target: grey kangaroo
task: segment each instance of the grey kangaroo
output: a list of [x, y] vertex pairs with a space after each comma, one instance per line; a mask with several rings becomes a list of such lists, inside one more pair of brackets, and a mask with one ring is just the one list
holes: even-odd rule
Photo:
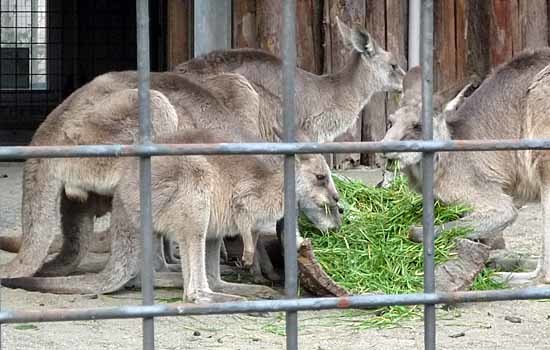
[[[320, 76], [297, 68], [295, 76], [296, 82], [296, 115], [300, 129], [313, 141], [318, 142], [332, 141], [353, 126], [360, 112], [369, 101], [374, 93], [386, 91], [401, 91], [403, 78], [405, 74], [393, 54], [384, 50], [365, 29], [358, 26], [351, 28], [336, 18], [341, 37], [349, 51], [347, 63], [341, 70], [335, 73]], [[282, 61], [276, 56], [264, 51], [255, 49], [233, 49], [214, 52], [194, 58], [179, 65], [174, 70], [180, 74], [200, 80], [207, 76], [224, 72], [231, 72], [241, 74], [249, 80], [260, 96], [260, 113], [261, 137], [267, 140], [274, 140], [273, 127], [278, 121], [282, 125], [281, 91], [282, 85]]]
[[[22, 226], [22, 242], [17, 256], [7, 264], [0, 266], [0, 277], [7, 278], [31, 276], [36, 273], [40, 275], [66, 275], [76, 268], [90, 245], [94, 216], [101, 216], [110, 210], [109, 200], [121, 176], [118, 158], [92, 158], [68, 159], [31, 159], [25, 162], [23, 177]], [[128, 144], [136, 142], [138, 131], [137, 106], [137, 77], [135, 72], [119, 72], [101, 75], [72, 94], [46, 118], [34, 135], [31, 146], [49, 145]], [[238, 134], [234, 129], [235, 124], [251, 131], [257, 130], [258, 96], [249, 83], [237, 74], [222, 74], [202, 81], [202, 87], [181, 76], [171, 73], [153, 73], [151, 79], [152, 120], [155, 137], [172, 133], [178, 130], [200, 126], [207, 128], [220, 128], [229, 133]], [[63, 233], [61, 252], [51, 261], [43, 265], [53, 240]]]
[[[468, 226], [474, 230], [468, 238], [480, 241], [494, 248], [503, 248], [502, 230], [514, 222], [517, 216], [517, 207], [528, 200], [541, 200], [543, 209], [544, 237], [544, 249], [543, 258], [535, 272], [515, 274], [510, 277], [531, 281], [536, 278], [547, 284], [550, 279], [550, 152], [539, 150], [528, 151], [470, 152], [454, 152], [438, 153], [435, 162], [435, 196], [446, 203], [463, 203], [473, 207], [473, 211], [465, 217], [436, 228], [436, 234], [445, 229], [458, 226]], [[470, 96], [464, 99], [464, 91], [446, 105], [443, 111], [434, 115], [434, 138], [442, 140], [455, 139], [459, 140], [494, 139], [550, 138], [550, 120], [547, 115], [550, 108], [550, 49], [538, 49], [526, 51], [494, 70]], [[410, 71], [404, 82], [405, 89], [401, 107], [390, 118], [390, 127], [383, 140], [415, 140], [421, 137], [420, 69]], [[421, 188], [420, 153], [387, 153], [385, 157], [399, 160], [414, 188]], [[422, 241], [421, 226], [411, 230], [411, 239]]]
[[[180, 122], [180, 127], [219, 128], [238, 133], [238, 129], [250, 130], [263, 139], [273, 141], [276, 137], [272, 132], [273, 126], [278, 125], [281, 114], [279, 88], [281, 84], [281, 61], [273, 55], [257, 50], [227, 50], [200, 57], [183, 64], [177, 69], [179, 73], [197, 79], [203, 84], [201, 88], [184, 78], [179, 79], [169, 74], [153, 75], [153, 87], [165, 94], [178, 112], [178, 117], [191, 115], [191, 120]], [[383, 50], [364, 29], [357, 27], [352, 29], [338, 21], [343, 40], [350, 50], [350, 58], [345, 68], [334, 74], [319, 76], [298, 69], [296, 74], [297, 84], [297, 116], [300, 127], [306, 135], [314, 141], [324, 141], [331, 140], [348, 129], [355, 121], [359, 112], [375, 92], [400, 90], [404, 73], [391, 53]], [[55, 263], [39, 271], [52, 239], [60, 233], [54, 223], [40, 226], [53, 228], [48, 232], [37, 235], [31, 232], [33, 222], [39, 219], [27, 207], [31, 205], [24, 199], [23, 204], [24, 219], [21, 248], [19, 254], [10, 264], [0, 267], [0, 276], [5, 277], [29, 276], [38, 271], [42, 275], [62, 275], [72, 270], [84, 254], [86, 244], [77, 244], [74, 239], [68, 239]], [[72, 118], [71, 113], [78, 111], [79, 103], [89, 103], [94, 91], [107, 92], [136, 86], [135, 77], [128, 73], [111, 73], [96, 79], [92, 85], [96, 90], [84, 87], [51, 113], [45, 123], [37, 132], [33, 145], [49, 144], [59, 135], [64, 135], [66, 126], [63, 118]], [[226, 83], [214, 83], [220, 79], [209, 75], [218, 74], [222, 71], [233, 71], [247, 77], [259, 93], [259, 101], [255, 102], [247, 82], [227, 74]], [[99, 133], [97, 139], [87, 138], [90, 143], [119, 143], [124, 141], [110, 138], [104, 133]], [[31, 181], [41, 181], [41, 174], [26, 178], [24, 192], [31, 188]], [[235, 113], [220, 113], [220, 103]], [[155, 76], [162, 77], [163, 84], [156, 87]], [[83, 94], [89, 94], [89, 100], [79, 98]], [[259, 107], [259, 115], [249, 111]], [[79, 229], [82, 234], [89, 225]], [[57, 210], [46, 205], [45, 210]], [[52, 220], [57, 214], [47, 214]], [[206, 106], [203, 112], [197, 106]], [[86, 133], [85, 129], [80, 127], [79, 132]], [[67, 141], [61, 136], [61, 144]], [[208, 112], [213, 107], [216, 112]]]
[[[231, 130], [235, 128], [250, 130], [264, 140], [273, 141], [276, 137], [271, 130], [279, 123], [281, 113], [279, 88], [281, 84], [281, 61], [276, 57], [265, 52], [256, 50], [227, 50], [194, 59], [178, 67], [180, 79], [169, 73], [153, 74], [152, 87], [165, 94], [176, 110], [180, 119], [180, 127], [218, 128]], [[338, 25], [343, 39], [350, 51], [348, 64], [338, 73], [320, 76], [297, 69], [297, 117], [301, 128], [312, 141], [330, 141], [345, 131], [353, 124], [361, 110], [373, 94], [379, 91], [400, 90], [404, 73], [392, 54], [382, 49], [365, 30], [359, 27], [350, 28], [338, 20]], [[23, 210], [23, 232], [18, 256], [8, 264], [0, 267], [0, 277], [16, 277], [29, 276], [37, 272], [42, 275], [61, 275], [73, 270], [83, 255], [87, 245], [74, 239], [74, 235], [67, 233], [64, 237], [61, 252], [55, 262], [40, 270], [53, 238], [66, 231], [61, 229], [77, 225], [77, 219], [71, 224], [59, 224], [58, 200], [29, 193], [46, 185], [46, 179], [52, 178], [48, 169], [34, 170], [34, 175], [25, 175]], [[35, 135], [32, 145], [65, 144], [78, 144], [79, 140], [72, 140], [65, 135], [69, 122], [84, 104], [91, 104], [97, 94], [104, 96], [115, 91], [137, 86], [133, 72], [111, 73], [97, 78], [90, 84], [77, 91], [51, 113]], [[117, 140], [106, 133], [96, 133], [96, 138], [86, 137], [88, 143], [121, 143], [134, 141]], [[217, 77], [223, 70], [243, 74], [252, 84], [236, 75], [224, 74], [224, 79]], [[30, 162], [26, 169], [49, 163], [37, 160]], [[78, 229], [82, 236], [90, 236], [84, 232], [92, 226], [84, 225]], [[44, 203], [42, 208], [31, 209], [31, 202]], [[78, 177], [72, 177], [73, 188], [78, 188]], [[94, 193], [93, 186], [85, 185], [87, 194]], [[188, 76], [199, 81], [201, 86], [181, 76]], [[82, 122], [79, 132], [85, 134], [86, 122]], [[62, 210], [69, 209], [73, 201], [67, 201]], [[81, 210], [91, 203], [77, 204]], [[63, 182], [62, 177], [54, 182], [60, 186]], [[38, 227], [48, 227], [43, 233]], [[259, 114], [252, 112], [259, 107]]]
[[[222, 156], [187, 156], [153, 157], [152, 162], [152, 183], [154, 231], [177, 241], [182, 251], [182, 268], [184, 284], [184, 300], [197, 303], [219, 302], [241, 299], [233, 294], [242, 295], [245, 288], [250, 295], [275, 296], [276, 292], [265, 286], [227, 283], [220, 279], [219, 268], [219, 250], [223, 236], [241, 234], [244, 244], [243, 262], [248, 265], [252, 264], [257, 236], [267, 227], [275, 226], [277, 220], [283, 216], [283, 177], [282, 156]], [[21, 288], [45, 292], [68, 293], [108, 293], [118, 290], [136, 274], [139, 266], [140, 249], [139, 224], [139, 190], [138, 161], [134, 158], [126, 158], [119, 162], [118, 167], [122, 172], [114, 191], [111, 229], [112, 243], [112, 253], [106, 267], [100, 273], [63, 277], [36, 277], [7, 280], [2, 283], [8, 286], [14, 284]], [[298, 155], [297, 160], [297, 205], [320, 230], [338, 228], [341, 223], [341, 210], [338, 205], [339, 197], [331, 177], [330, 170], [322, 155]], [[198, 143], [233, 142], [234, 138], [213, 130], [178, 131], [175, 135], [157, 139], [162, 143]]]

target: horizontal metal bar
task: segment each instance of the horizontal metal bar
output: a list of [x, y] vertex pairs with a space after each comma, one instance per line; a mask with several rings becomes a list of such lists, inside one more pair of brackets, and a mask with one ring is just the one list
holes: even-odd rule
[[550, 288], [528, 288], [508, 290], [482, 291], [447, 293], [426, 293], [391, 295], [366, 295], [332, 298], [307, 298], [220, 303], [199, 305], [189, 304], [172, 305], [128, 306], [105, 308], [81, 309], [55, 309], [36, 311], [14, 310], [5, 310], [0, 313], [0, 323], [56, 322], [65, 321], [136, 318], [199, 315], [246, 313], [255, 312], [272, 312], [341, 309], [357, 309], [398, 305], [453, 304], [471, 302], [481, 302], [544, 299], [550, 298]]
[[425, 152], [488, 151], [526, 150], [530, 149], [545, 150], [550, 150], [550, 139], [508, 139], [504, 140], [476, 140], [430, 141], [397, 141], [375, 142], [343, 142], [321, 143], [236, 143], [189, 144], [107, 145], [59, 146], [0, 146], [0, 161], [34, 158], [96, 157], [184, 155], [246, 154], [292, 154], [315, 153], [403, 152]]

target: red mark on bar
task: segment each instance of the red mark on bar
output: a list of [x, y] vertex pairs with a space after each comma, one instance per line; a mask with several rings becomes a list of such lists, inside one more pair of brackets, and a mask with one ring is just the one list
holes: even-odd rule
[[349, 308], [350, 304], [348, 298], [340, 298], [339, 302], [337, 303], [337, 307], [340, 308]]

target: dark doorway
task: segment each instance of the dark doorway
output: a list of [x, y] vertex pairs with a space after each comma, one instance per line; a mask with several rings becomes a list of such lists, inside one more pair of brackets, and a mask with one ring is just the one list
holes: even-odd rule
[[[29, 142], [34, 132], [50, 111], [72, 92], [95, 77], [105, 72], [136, 69], [136, 15], [135, 0], [1, 0], [0, 12], [0, 145], [23, 145]], [[156, 71], [165, 70], [165, 1], [150, 1], [150, 18], [151, 70]]]

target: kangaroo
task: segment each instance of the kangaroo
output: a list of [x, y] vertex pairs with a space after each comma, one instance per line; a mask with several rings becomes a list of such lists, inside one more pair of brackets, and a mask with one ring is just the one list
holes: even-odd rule
[[[344, 43], [350, 51], [347, 63], [339, 72], [320, 76], [297, 68], [295, 73], [296, 91], [296, 117], [299, 128], [314, 142], [325, 142], [332, 141], [353, 126], [360, 112], [369, 101], [373, 94], [384, 91], [401, 91], [403, 78], [405, 74], [393, 54], [382, 49], [367, 31], [357, 26], [351, 28], [336, 18], [337, 25]], [[282, 88], [282, 61], [276, 56], [265, 51], [254, 49], [231, 49], [212, 52], [187, 61], [177, 66], [174, 72], [200, 80], [209, 75], [230, 72], [241, 74], [250, 81], [260, 97], [260, 110], [261, 138], [272, 141], [277, 137], [272, 133], [273, 125], [282, 124], [281, 92]]]
[[[95, 232], [94, 235], [97, 241], [90, 245], [89, 252], [98, 253], [110, 253], [110, 241], [108, 235], [108, 230], [104, 231]], [[21, 248], [21, 242], [22, 244], [21, 236], [0, 236], [0, 249], [10, 253], [18, 253]], [[55, 236], [48, 250], [48, 255], [60, 253], [63, 243], [63, 236]], [[109, 203], [109, 209], [111, 205], [109, 197], [100, 197], [101, 200], [107, 200]], [[104, 216], [96, 214], [96, 218]]]
[[[550, 152], [541, 150], [526, 151], [472, 152], [449, 152], [436, 154], [434, 192], [437, 198], [446, 203], [464, 203], [474, 209], [470, 214], [456, 221], [436, 227], [436, 235], [444, 229], [463, 226], [473, 228], [469, 238], [486, 244], [493, 248], [503, 248], [502, 230], [513, 223], [517, 216], [517, 208], [526, 201], [540, 199], [543, 207], [544, 241], [543, 259], [535, 271], [524, 274], [513, 274], [511, 278], [532, 281], [538, 278], [545, 283], [550, 283]], [[434, 139], [449, 140], [544, 138], [550, 137], [550, 121], [547, 116], [550, 105], [548, 99], [550, 87], [550, 48], [525, 51], [508, 62], [495, 69], [468, 98], [463, 92], [454, 100], [447, 104], [442, 112], [434, 114]], [[391, 124], [383, 140], [415, 140], [421, 138], [420, 70], [414, 70], [405, 80], [417, 83], [405, 83], [405, 95], [417, 98], [403, 99], [403, 105], [389, 119]], [[421, 189], [421, 153], [386, 153], [385, 158], [398, 159], [414, 188]], [[411, 239], [422, 241], [421, 227], [414, 227], [411, 232]]]
[[[183, 78], [179, 79], [167, 73], [152, 73], [152, 86], [163, 92], [174, 106], [180, 118], [184, 115], [192, 117], [180, 127], [240, 128], [255, 131], [263, 140], [272, 141], [277, 138], [272, 132], [273, 126], [279, 124], [281, 112], [280, 100], [281, 73], [281, 61], [276, 57], [265, 52], [256, 50], [227, 50], [200, 57], [183, 64], [177, 68], [178, 74], [196, 78], [201, 82], [203, 89]], [[400, 90], [404, 73], [392, 54], [382, 49], [365, 30], [358, 27], [352, 29], [337, 19], [338, 27], [344, 41], [351, 52], [348, 64], [341, 71], [334, 74], [319, 76], [297, 69], [296, 73], [297, 101], [297, 117], [301, 128], [312, 141], [330, 141], [347, 130], [355, 121], [359, 112], [375, 92]], [[120, 89], [137, 87], [137, 82], [132, 72], [110, 73], [95, 79], [93, 83], [78, 90], [52, 112], [36, 133], [31, 145], [78, 144], [65, 138], [66, 121], [75, 113], [80, 103], [89, 103], [96, 90], [104, 94]], [[49, 231], [35, 235], [30, 232], [38, 212], [52, 210], [49, 206], [31, 211], [27, 198], [35, 202], [54, 203], [54, 199], [42, 200], [24, 193], [24, 219], [21, 251], [17, 258], [8, 264], [0, 267], [0, 276], [4, 278], [33, 275], [41, 265], [51, 238], [60, 233], [56, 224], [40, 225]], [[257, 105], [247, 96], [252, 93], [247, 81], [226, 75], [226, 83], [214, 83], [220, 79], [210, 76], [224, 70], [233, 71], [247, 77], [258, 91], [260, 100]], [[31, 182], [49, 178], [49, 173], [46, 169], [41, 175], [26, 176], [24, 192], [28, 192], [32, 186]], [[202, 106], [218, 106], [221, 102], [231, 109], [243, 110], [236, 113], [219, 112], [220, 107], [213, 113], [208, 112], [209, 107], [200, 113]], [[89, 143], [119, 143], [123, 140], [110, 139], [106, 134], [98, 134], [96, 139], [89, 138]], [[43, 272], [62, 274], [74, 265], [63, 259], [67, 268], [54, 272], [56, 267], [61, 269], [62, 264], [51, 265]], [[252, 120], [238, 117], [252, 115], [247, 108], [260, 108], [260, 114]], [[58, 216], [50, 213], [43, 215], [52, 219]], [[181, 90], [197, 92], [179, 94]], [[66, 249], [75, 253], [79, 248]], [[165, 82], [156, 88], [160, 80]], [[66, 254], [62, 251], [60, 258]]]
[[[30, 276], [36, 273], [40, 275], [64, 275], [74, 270], [87, 250], [93, 230], [93, 218], [110, 210], [97, 196], [111, 197], [121, 175], [117, 158], [90, 158], [68, 159], [31, 159], [25, 162], [23, 178], [22, 229], [22, 242], [17, 256], [7, 264], [0, 266], [0, 277], [7, 278]], [[229, 133], [239, 135], [237, 127], [241, 126], [248, 130], [257, 130], [258, 96], [249, 83], [237, 74], [223, 74], [205, 79], [200, 86], [181, 76], [171, 73], [151, 73], [151, 99], [153, 132], [154, 136], [170, 134], [181, 128], [220, 128]], [[138, 132], [137, 105], [137, 72], [112, 72], [98, 77], [73, 93], [47, 117], [34, 135], [31, 146], [49, 145], [128, 144], [136, 142]], [[56, 258], [42, 267], [52, 241], [63, 233], [64, 239], [61, 250]]]
[[[296, 83], [296, 111], [297, 125], [312, 141], [321, 142], [332, 141], [353, 126], [364, 107], [375, 93], [382, 92], [401, 91], [404, 72], [393, 54], [384, 50], [365, 29], [358, 26], [351, 28], [336, 17], [336, 22], [343, 41], [349, 52], [348, 61], [339, 72], [319, 76], [296, 67], [295, 79]], [[282, 123], [281, 93], [282, 89], [282, 62], [280, 58], [263, 50], [241, 49], [219, 50], [194, 58], [175, 67], [174, 71], [199, 81], [205, 77], [225, 72], [231, 72], [243, 75], [252, 83], [260, 98], [260, 112], [261, 138], [272, 142], [276, 137], [272, 132], [274, 124]], [[272, 269], [263, 270], [268, 277], [273, 280], [279, 279]], [[260, 256], [265, 257], [264, 249], [259, 245]], [[255, 280], [261, 280], [261, 274], [254, 272]]]
[[[297, 84], [297, 115], [301, 129], [314, 141], [329, 141], [344, 132], [352, 125], [360, 111], [375, 92], [400, 90], [404, 73], [392, 54], [382, 49], [365, 30], [357, 27], [351, 29], [337, 19], [338, 27], [344, 41], [352, 52], [348, 63], [344, 69], [335, 74], [319, 76], [298, 69], [296, 74]], [[165, 92], [162, 86], [158, 90], [163, 91], [178, 112], [180, 118], [186, 110], [197, 111], [195, 105], [202, 106], [207, 105], [213, 94], [221, 95], [212, 105], [223, 103], [243, 109], [250, 105], [242, 102], [247, 100], [248, 82], [234, 78], [232, 84], [240, 85], [238, 89], [230, 88], [231, 84], [213, 84], [213, 78], [204, 76], [204, 74], [212, 75], [224, 70], [234, 71], [247, 77], [259, 91], [261, 102], [257, 103], [261, 113], [254, 120], [237, 118], [249, 113], [190, 113], [193, 119], [183, 127], [239, 128], [257, 131], [261, 138], [268, 141], [274, 141], [273, 126], [278, 124], [280, 111], [281, 60], [262, 51], [228, 50], [192, 60], [187, 64], [179, 65], [178, 74], [193, 76], [200, 80], [204, 89], [214, 91], [208, 94], [184, 79], [177, 80], [173, 75], [165, 79], [173, 81]], [[58, 232], [44, 233], [44, 243], [28, 232], [33, 225], [23, 225], [21, 253], [11, 263], [0, 268], [0, 277], [30, 276], [38, 270], [48, 249], [47, 245]], [[64, 121], [48, 122], [48, 119], [59, 119], [58, 114], [69, 118], [69, 113], [65, 113], [67, 107], [79, 104], [83, 99], [77, 98], [75, 103], [71, 98], [54, 110], [47, 119], [44, 127], [39, 128], [32, 145], [43, 145], [52, 144], [50, 135], [64, 135]], [[95, 80], [97, 89], [102, 90], [100, 81], [106, 84], [105, 89], [136, 87], [138, 82], [126, 83], [132, 73], [109, 73]], [[178, 96], [180, 88], [199, 92], [199, 101], [205, 104], [185, 104], [197, 96]], [[90, 143], [120, 142], [98, 138]], [[37, 256], [35, 247], [38, 243], [43, 245], [42, 253]], [[45, 270], [52, 272], [63, 264], [56, 263]], [[81, 89], [71, 96], [81, 96], [82, 91], [91, 92], [86, 88]], [[153, 73], [153, 86], [155, 89], [155, 77]], [[239, 91], [235, 97], [231, 91]], [[23, 209], [25, 213], [31, 214], [29, 210]], [[227, 115], [237, 116], [235, 120]], [[31, 183], [32, 176], [25, 183]], [[216, 61], [225, 63], [216, 65]], [[56, 274], [63, 274], [60, 269]], [[70, 251], [79, 250], [73, 247]], [[201, 115], [208, 116], [201, 119]], [[70, 267], [74, 264], [65, 264]]]
[[[274, 226], [283, 215], [283, 156], [222, 155], [218, 156], [176, 156], [152, 157], [152, 195], [154, 231], [177, 241], [182, 251], [182, 266], [184, 285], [184, 301], [203, 303], [239, 300], [243, 290], [259, 295], [278, 295], [266, 286], [226, 283], [219, 278], [219, 249], [223, 236], [241, 234], [244, 244], [243, 260], [247, 266], [252, 264], [257, 235], [267, 227]], [[138, 161], [134, 158], [124, 158], [117, 167], [123, 172], [114, 192], [111, 229], [112, 243], [112, 254], [104, 270], [96, 274], [62, 277], [34, 277], [8, 280], [4, 283], [9, 287], [13, 283], [25, 289], [61, 293], [107, 293], [117, 291], [136, 274], [140, 258], [139, 231], [139, 190]], [[322, 155], [298, 155], [296, 178], [297, 205], [316, 226], [323, 231], [339, 227], [341, 223], [341, 209], [338, 205], [339, 196], [331, 177], [329, 167]], [[214, 130], [185, 130], [158, 140], [162, 143], [193, 143], [234, 142], [234, 138]], [[237, 295], [227, 295], [228, 290], [235, 291]]]

